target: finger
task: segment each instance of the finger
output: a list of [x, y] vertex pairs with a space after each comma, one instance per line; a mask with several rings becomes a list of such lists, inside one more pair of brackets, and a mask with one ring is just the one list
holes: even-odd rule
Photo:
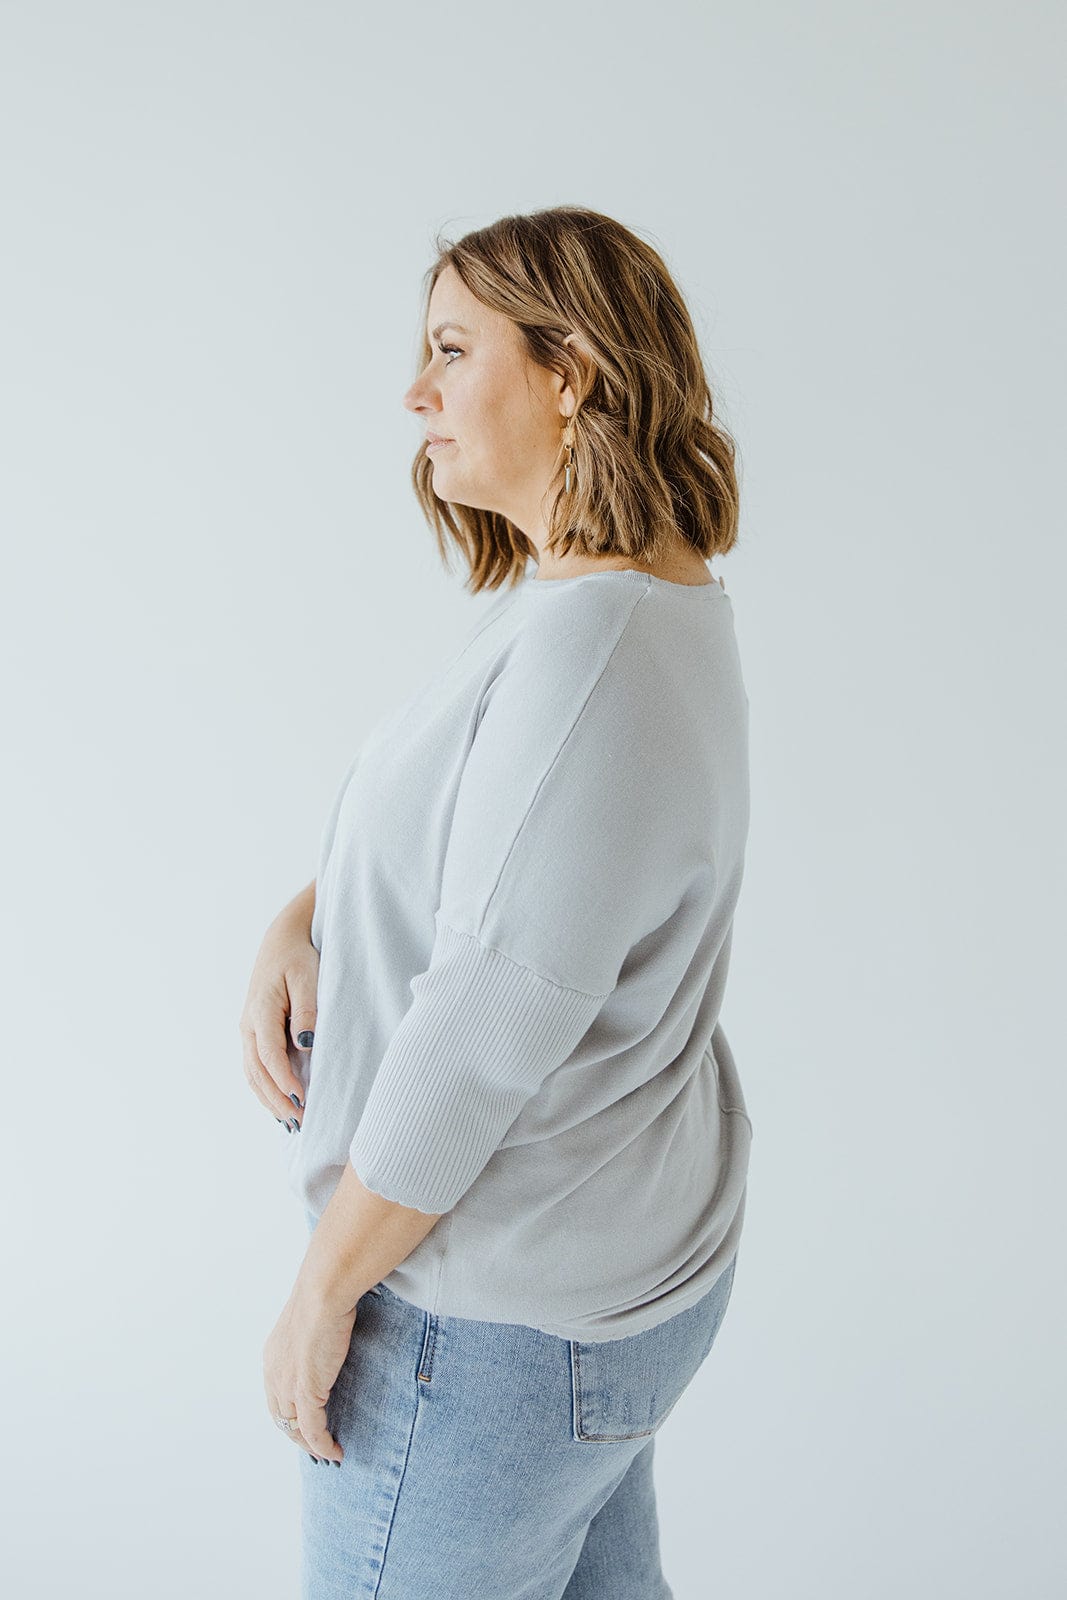
[[[311, 1449], [301, 1430], [290, 1428], [283, 1431], [292, 1442], [304, 1450], [316, 1460], [325, 1459]], [[277, 1427], [277, 1415], [291, 1415], [277, 1406], [272, 1408], [272, 1417]]]
[[300, 1432], [312, 1454], [328, 1460], [339, 1461], [343, 1459], [343, 1451], [328, 1429], [326, 1416], [325, 1403], [310, 1395], [297, 1395], [296, 1408], [300, 1426]]
[[289, 1438], [307, 1448], [306, 1442], [299, 1431], [293, 1428], [283, 1429], [278, 1421], [279, 1416], [297, 1420], [297, 1409], [294, 1403], [283, 1403], [264, 1385], [269, 1412], [273, 1423], [281, 1431], [287, 1433]]
[[[256, 1033], [256, 1050], [270, 1080], [290, 1102], [290, 1116], [299, 1100], [298, 1121], [301, 1117], [304, 1098], [304, 1083], [295, 1066], [303, 1067], [302, 1051], [307, 1046], [291, 1045], [287, 1004], [285, 1010], [270, 1010], [253, 1017], [253, 1028]], [[296, 1053], [296, 1065], [292, 1055]]]
[[[265, 1108], [273, 1113], [278, 1120], [287, 1122], [291, 1119], [298, 1123], [303, 1111], [282, 1090], [266, 1069], [262, 1060], [255, 1029], [241, 1027], [242, 1051], [242, 1066], [249, 1086]], [[304, 1100], [302, 1089], [297, 1079], [299, 1098]]]
[[317, 989], [313, 989], [310, 996], [304, 993], [298, 982], [289, 981], [290, 1005], [289, 1032], [296, 1048], [301, 1051], [311, 1050], [317, 1018]]
[[301, 1101], [305, 1097], [302, 1082], [294, 1071], [289, 1052], [288, 1032], [284, 1012], [273, 1011], [269, 1014], [253, 1017], [253, 1024], [257, 1054], [268, 1077], [283, 1096], [288, 1099], [294, 1091]]

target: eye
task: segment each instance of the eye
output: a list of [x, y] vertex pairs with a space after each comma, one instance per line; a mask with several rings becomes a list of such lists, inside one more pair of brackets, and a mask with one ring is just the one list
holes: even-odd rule
[[[438, 343], [438, 349], [445, 355], [451, 354], [458, 355], [463, 353], [459, 348], [441, 343]], [[452, 361], [446, 361], [445, 366], [450, 365]]]

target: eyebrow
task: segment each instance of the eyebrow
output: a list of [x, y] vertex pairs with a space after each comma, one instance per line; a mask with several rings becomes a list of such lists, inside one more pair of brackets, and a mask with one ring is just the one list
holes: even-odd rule
[[446, 321], [437, 325], [431, 332], [431, 338], [434, 339], [438, 338], [444, 329], [450, 327], [460, 332], [465, 334], [471, 331], [461, 325]]

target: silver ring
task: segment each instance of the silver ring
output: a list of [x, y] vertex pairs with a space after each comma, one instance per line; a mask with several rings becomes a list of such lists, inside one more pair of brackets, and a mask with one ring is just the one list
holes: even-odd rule
[[280, 1414], [276, 1414], [274, 1419], [278, 1427], [290, 1432], [299, 1431], [299, 1422], [298, 1418], [285, 1418]]

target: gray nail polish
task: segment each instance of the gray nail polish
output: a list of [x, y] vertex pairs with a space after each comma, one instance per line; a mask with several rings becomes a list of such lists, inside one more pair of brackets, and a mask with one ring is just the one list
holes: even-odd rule
[[305, 1047], [310, 1047], [313, 1043], [315, 1033], [311, 1030], [303, 1030], [297, 1036], [297, 1041], [300, 1046]]
[[303, 1108], [303, 1103], [295, 1092], [291, 1092], [289, 1097], [298, 1108]]

